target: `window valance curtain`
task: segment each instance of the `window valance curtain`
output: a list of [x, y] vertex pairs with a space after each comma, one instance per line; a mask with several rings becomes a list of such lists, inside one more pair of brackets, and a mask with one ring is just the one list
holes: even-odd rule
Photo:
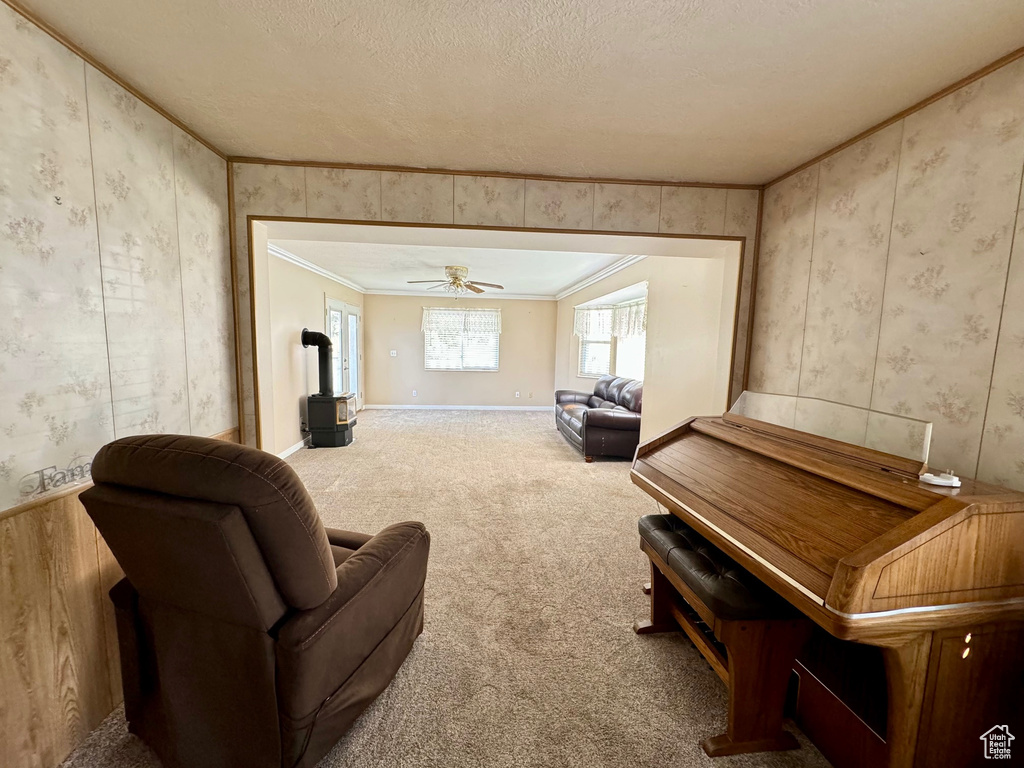
[[645, 299], [616, 305], [613, 310], [612, 329], [612, 334], [618, 338], [625, 338], [643, 336], [646, 332], [646, 315], [647, 303]]
[[574, 333], [581, 338], [595, 339], [615, 337], [625, 338], [645, 335], [646, 329], [646, 298], [636, 301], [615, 305], [576, 307], [575, 312]]
[[575, 312], [574, 333], [581, 338], [610, 338], [612, 326], [612, 306], [591, 306], [589, 307], [576, 307]]
[[472, 333], [501, 333], [501, 309], [463, 308], [438, 308], [424, 307], [421, 330], [426, 331], [457, 333], [461, 332]]

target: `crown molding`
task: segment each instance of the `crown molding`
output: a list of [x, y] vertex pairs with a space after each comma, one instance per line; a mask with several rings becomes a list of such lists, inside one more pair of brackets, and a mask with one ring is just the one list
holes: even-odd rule
[[354, 282], [342, 277], [331, 271], [323, 268], [304, 259], [272, 243], [268, 243], [268, 253], [321, 276], [334, 281], [344, 286], [363, 294], [368, 293], [366, 289]]
[[[516, 300], [539, 301], [557, 301], [556, 297], [552, 295], [520, 294], [506, 294], [488, 291], [484, 295], [469, 293], [460, 295], [456, 298], [465, 299], [486, 300]], [[431, 292], [425, 291], [383, 290], [365, 290], [364, 294], [371, 295], [404, 296], [438, 298], [455, 298], [453, 294], [442, 291], [435, 291]]]
[[642, 261], [648, 257], [644, 255], [633, 255], [627, 256], [602, 270], [580, 281], [559, 293], [555, 297], [556, 300], [560, 300], [580, 291], [626, 268]]
[[[439, 292], [392, 290], [371, 290], [364, 287], [331, 271], [310, 262], [272, 243], [268, 243], [268, 253], [314, 273], [343, 285], [364, 295], [382, 295], [428, 297], [445, 297], [451, 294]], [[487, 299], [514, 300], [556, 301], [555, 296], [547, 295], [523, 294], [509, 294], [487, 293]], [[483, 297], [475, 294], [459, 296], [466, 299], [478, 299]]]

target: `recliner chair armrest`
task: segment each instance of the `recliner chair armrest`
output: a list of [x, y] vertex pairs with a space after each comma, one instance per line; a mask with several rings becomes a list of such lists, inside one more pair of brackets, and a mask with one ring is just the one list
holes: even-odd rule
[[605, 408], [592, 408], [583, 413], [582, 421], [584, 428], [590, 427], [628, 431], [639, 431], [641, 423], [641, 414], [630, 411]]
[[331, 545], [353, 550], [357, 550], [374, 538], [369, 535], [325, 527], [328, 540]]
[[388, 634], [420, 596], [425, 580], [430, 538], [422, 523], [406, 522], [390, 526], [373, 537], [337, 568], [338, 586], [325, 602], [315, 608], [294, 614], [280, 627], [277, 637], [277, 649], [279, 700], [283, 713], [293, 718], [305, 717], [342, 685]]
[[568, 403], [574, 403], [587, 404], [593, 395], [592, 393], [568, 390], [557, 390], [555, 393], [555, 404]]

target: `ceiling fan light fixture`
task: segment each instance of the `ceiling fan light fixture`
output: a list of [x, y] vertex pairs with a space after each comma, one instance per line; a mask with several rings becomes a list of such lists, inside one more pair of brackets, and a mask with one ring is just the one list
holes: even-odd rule
[[451, 280], [455, 281], [464, 282], [468, 276], [469, 267], [454, 265], [456, 266], [445, 266], [445, 275]]
[[456, 295], [457, 297], [466, 294], [469, 290], [466, 285], [468, 274], [468, 267], [456, 265], [445, 266], [445, 272], [446, 276], [449, 280], [448, 284], [443, 287], [445, 291]]
[[469, 290], [462, 281], [452, 281], [443, 286], [443, 291], [460, 296], [466, 294]]

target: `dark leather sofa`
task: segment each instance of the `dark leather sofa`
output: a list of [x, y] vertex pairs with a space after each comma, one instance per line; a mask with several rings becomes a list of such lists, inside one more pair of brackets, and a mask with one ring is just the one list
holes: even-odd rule
[[100, 449], [91, 467], [95, 485], [80, 498], [126, 575], [113, 589], [125, 708], [130, 731], [149, 745], [167, 768], [306, 768], [316, 765], [396, 674], [423, 627], [423, 595], [430, 536], [419, 522], [397, 523], [373, 536], [325, 528], [309, 495], [290, 466], [270, 453], [212, 439], [170, 435], [123, 438]]
[[608, 456], [632, 459], [639, 441], [643, 390], [643, 382], [614, 376], [604, 376], [597, 381], [593, 393], [559, 389], [555, 394], [555, 423], [562, 435], [590, 461], [596, 456]]

